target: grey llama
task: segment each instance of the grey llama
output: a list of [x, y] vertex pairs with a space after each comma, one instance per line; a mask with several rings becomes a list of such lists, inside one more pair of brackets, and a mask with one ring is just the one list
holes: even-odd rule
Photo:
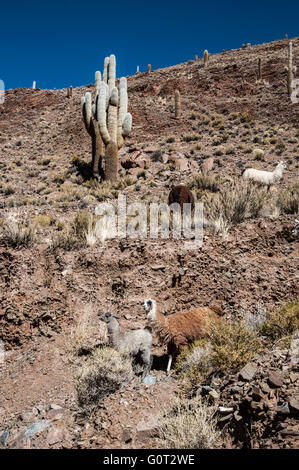
[[119, 324], [116, 316], [109, 312], [101, 319], [107, 324], [109, 346], [122, 353], [126, 353], [133, 357], [139, 356], [144, 366], [142, 378], [146, 377], [149, 373], [152, 365], [152, 358], [151, 354], [152, 340], [151, 328], [147, 327], [144, 329], [139, 329], [122, 332], [120, 330]]

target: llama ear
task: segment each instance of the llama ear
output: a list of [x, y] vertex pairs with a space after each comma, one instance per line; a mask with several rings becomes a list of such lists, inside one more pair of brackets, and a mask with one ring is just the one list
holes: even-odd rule
[[114, 318], [119, 319], [120, 319], [120, 317], [116, 315], [113, 315]]

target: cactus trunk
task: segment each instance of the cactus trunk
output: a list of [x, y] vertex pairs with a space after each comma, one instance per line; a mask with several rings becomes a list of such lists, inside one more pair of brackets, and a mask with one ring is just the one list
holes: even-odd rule
[[85, 97], [82, 100], [82, 109], [83, 119], [86, 129], [90, 136], [92, 141], [92, 164], [91, 162], [93, 178], [99, 179], [98, 178], [103, 176], [102, 164], [103, 150], [103, 142], [99, 130], [97, 122], [92, 115], [91, 97], [91, 93], [86, 93]]
[[292, 94], [292, 83], [294, 79], [293, 62], [292, 42], [289, 42], [288, 51], [288, 58], [287, 77], [287, 88], [289, 96]]
[[105, 157], [105, 179], [113, 183], [117, 181], [118, 177], [118, 148], [116, 143], [112, 141], [110, 141], [110, 143], [106, 146]]
[[262, 76], [262, 67], [261, 58], [259, 58], [258, 61], [258, 79], [261, 80]]
[[208, 66], [209, 58], [209, 54], [207, 50], [205, 50], [204, 53], [204, 68], [207, 68]]
[[179, 90], [175, 90], [175, 118], [178, 119], [181, 117], [181, 99], [180, 92]]

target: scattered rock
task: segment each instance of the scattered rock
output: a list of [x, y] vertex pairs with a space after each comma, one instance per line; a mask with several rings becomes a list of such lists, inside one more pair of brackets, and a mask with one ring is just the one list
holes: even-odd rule
[[268, 382], [270, 386], [277, 388], [282, 387], [282, 386], [284, 382], [284, 376], [278, 372], [272, 371], [269, 374], [268, 378]]
[[298, 416], [299, 414], [299, 400], [295, 398], [291, 398], [289, 402], [290, 411], [296, 416]]
[[156, 377], [151, 375], [147, 375], [147, 376], [143, 378], [142, 382], [147, 385], [154, 385], [156, 382]]
[[239, 373], [239, 376], [245, 381], [251, 381], [254, 377], [257, 371], [257, 367], [255, 364], [249, 363], [243, 367]]
[[127, 428], [126, 427], [123, 431], [122, 436], [122, 440], [124, 443], [128, 443], [132, 441], [132, 438], [130, 430]]
[[62, 427], [54, 427], [48, 430], [47, 441], [49, 445], [53, 445], [58, 443], [62, 441], [64, 438], [64, 428]]
[[9, 439], [10, 435], [9, 431], [4, 431], [0, 436], [0, 447], [4, 447], [7, 443]]

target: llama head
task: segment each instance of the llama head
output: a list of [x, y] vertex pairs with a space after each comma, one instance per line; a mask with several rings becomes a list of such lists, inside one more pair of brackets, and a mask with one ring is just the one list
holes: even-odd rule
[[147, 317], [149, 321], [155, 321], [156, 319], [156, 312], [157, 310], [156, 301], [152, 299], [145, 299], [144, 304], [144, 308], [147, 314]]
[[100, 320], [106, 323], [112, 322], [116, 322], [115, 321], [120, 318], [109, 311], [102, 316], [101, 317], [99, 313], [100, 319]]
[[287, 169], [287, 167], [286, 163], [282, 160], [278, 163], [277, 167], [279, 167], [283, 169]]

